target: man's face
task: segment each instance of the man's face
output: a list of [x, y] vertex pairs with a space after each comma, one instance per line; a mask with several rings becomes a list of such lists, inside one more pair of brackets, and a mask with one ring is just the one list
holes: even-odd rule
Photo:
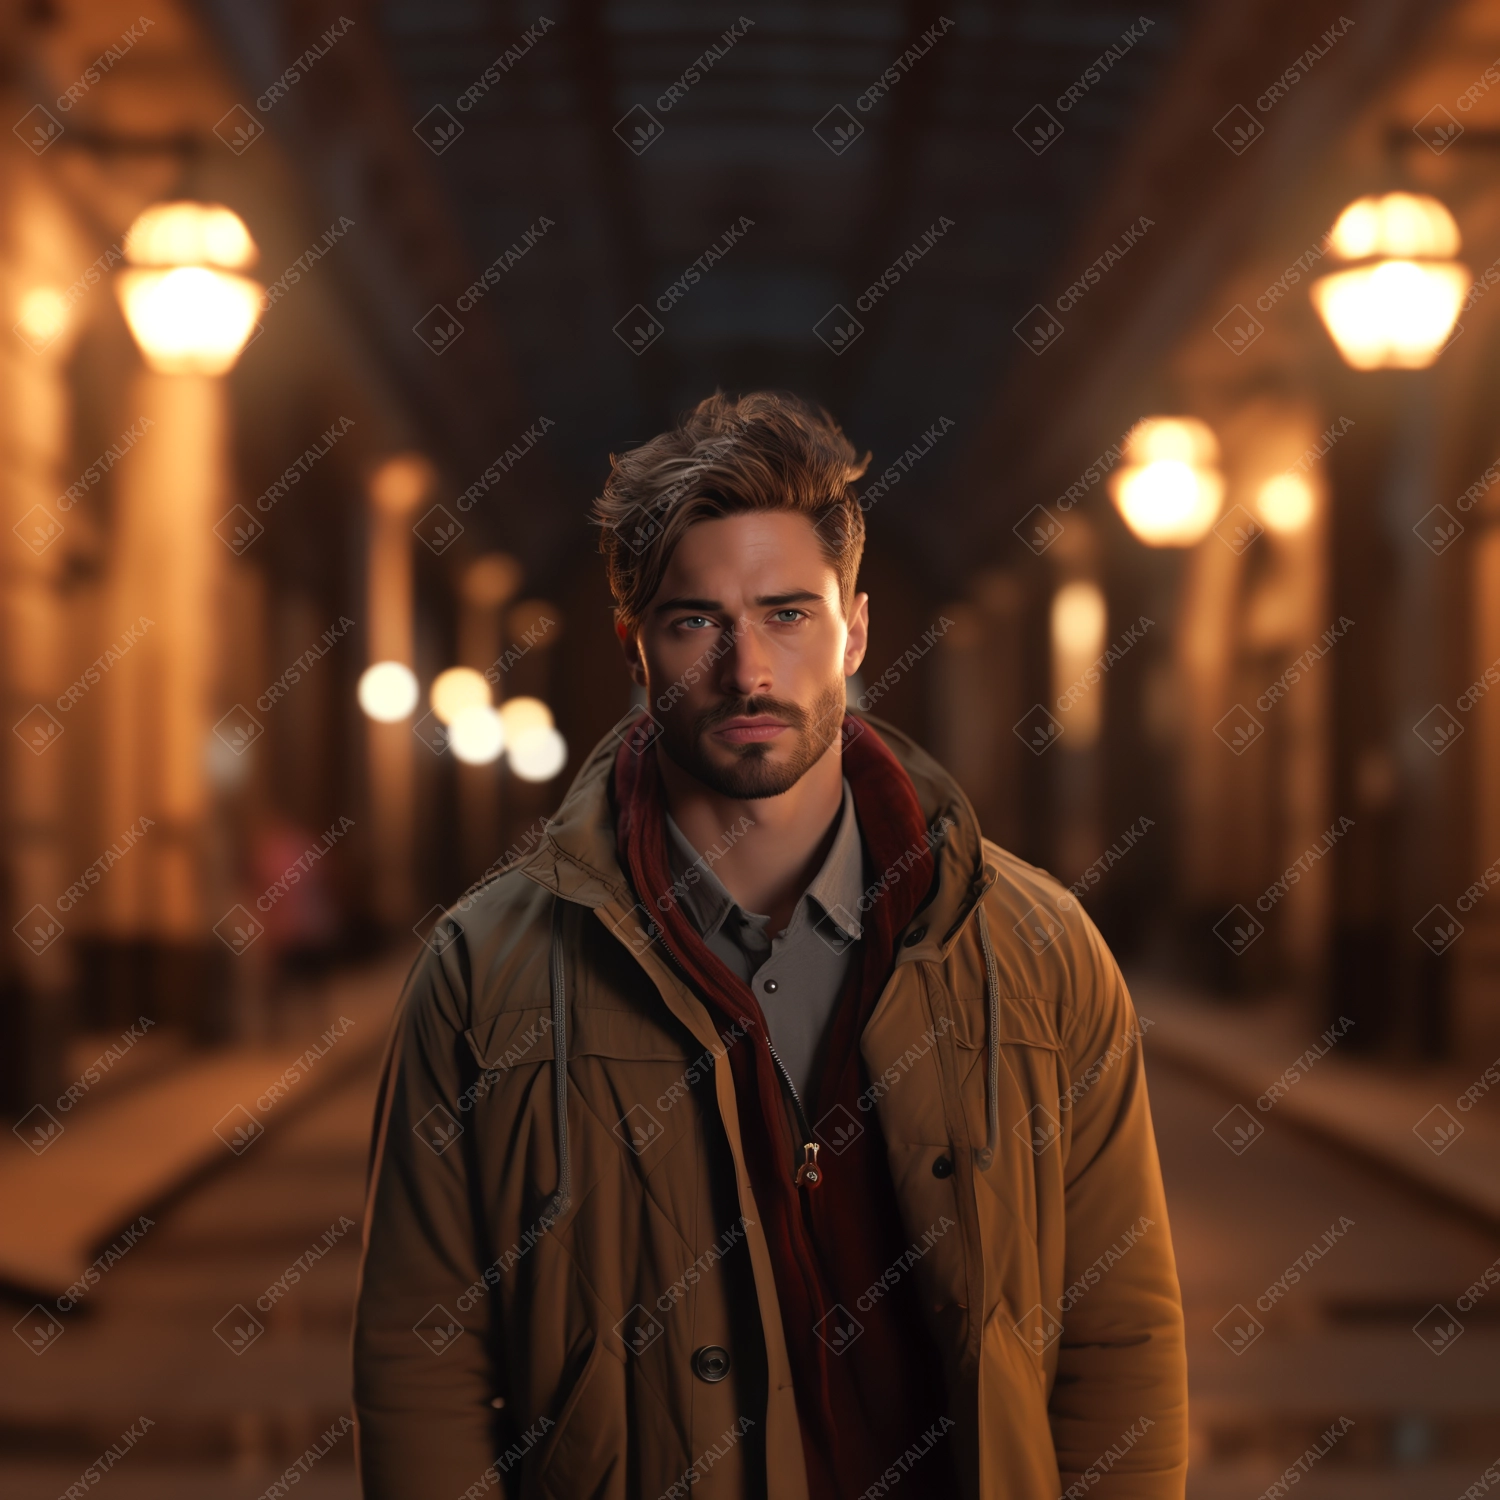
[[808, 518], [789, 511], [751, 512], [695, 523], [682, 535], [635, 641], [624, 642], [633, 679], [647, 689], [649, 709], [664, 729], [659, 743], [671, 760], [719, 794], [745, 800], [775, 796], [787, 791], [821, 758], [840, 733], [845, 705], [845, 679], [857, 670], [866, 648], [868, 596], [856, 594], [848, 621], [842, 613], [837, 577]]

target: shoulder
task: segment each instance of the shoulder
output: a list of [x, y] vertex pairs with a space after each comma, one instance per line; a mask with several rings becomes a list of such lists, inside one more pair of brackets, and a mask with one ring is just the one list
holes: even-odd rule
[[1054, 876], [985, 838], [983, 844], [985, 863], [998, 875], [984, 897], [984, 910], [1004, 994], [1023, 995], [1050, 1002], [1064, 1032], [1117, 1005], [1124, 986], [1112, 953], [1078, 900]]
[[434, 1010], [456, 1030], [468, 1030], [506, 1010], [547, 1003], [552, 893], [515, 869], [498, 874], [456, 900], [441, 913], [424, 937], [425, 949], [414, 966], [411, 1005]]

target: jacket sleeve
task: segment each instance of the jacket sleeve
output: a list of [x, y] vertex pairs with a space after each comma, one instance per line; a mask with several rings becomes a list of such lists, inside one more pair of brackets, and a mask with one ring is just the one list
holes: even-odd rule
[[425, 952], [415, 966], [388, 1046], [377, 1106], [353, 1342], [358, 1461], [364, 1500], [455, 1500], [484, 1480], [495, 1455], [495, 1298], [470, 1292], [484, 1273], [467, 1147], [461, 1110], [465, 963], [461, 935], [440, 954]]
[[1068, 922], [1072, 941], [1073, 1005], [1064, 1020], [1064, 1051], [1069, 1081], [1064, 1104], [1066, 1283], [1059, 1308], [1062, 1327], [1050, 1415], [1065, 1500], [1179, 1500], [1184, 1495], [1187, 1463], [1187, 1379], [1181, 1300], [1147, 1092], [1139, 1022], [1116, 962], [1081, 908]]

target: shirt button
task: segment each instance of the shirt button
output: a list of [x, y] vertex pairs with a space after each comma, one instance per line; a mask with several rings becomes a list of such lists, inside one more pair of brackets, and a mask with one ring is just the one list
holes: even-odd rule
[[920, 924], [909, 932], [904, 940], [904, 945], [908, 947], [914, 946], [924, 938], [927, 932], [926, 924]]
[[768, 992], [775, 992], [778, 988], [778, 982], [773, 979], [766, 979], [763, 984], [764, 990]]
[[933, 1161], [932, 1168], [933, 1175], [938, 1178], [947, 1178], [953, 1171], [953, 1163], [950, 1157], [941, 1155]]
[[730, 1369], [730, 1354], [724, 1347], [715, 1345], [701, 1346], [692, 1356], [692, 1363], [695, 1374], [702, 1380], [712, 1383], [724, 1379]]

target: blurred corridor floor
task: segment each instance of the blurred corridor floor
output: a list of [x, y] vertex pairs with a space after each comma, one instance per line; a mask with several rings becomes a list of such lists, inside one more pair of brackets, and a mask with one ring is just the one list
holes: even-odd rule
[[[1500, 1256], [1500, 1242], [1368, 1166], [1292, 1129], [1272, 1112], [1263, 1135], [1236, 1157], [1212, 1130], [1230, 1103], [1222, 1092], [1154, 1054], [1146, 1035], [1150, 1085], [1187, 1312], [1193, 1431], [1189, 1500], [1255, 1500], [1290, 1469], [1285, 1491], [1321, 1500], [1422, 1500], [1463, 1494], [1500, 1452], [1500, 1288], [1461, 1317], [1462, 1331], [1439, 1355], [1412, 1330], [1435, 1303], [1448, 1307]], [[296, 1492], [316, 1500], [351, 1500], [356, 1494], [351, 1435], [340, 1427], [349, 1409], [349, 1327], [377, 1062], [373, 1057], [153, 1218], [156, 1224], [92, 1290], [55, 1343], [38, 1356], [14, 1336], [0, 1347], [0, 1492], [9, 1500], [55, 1500], [144, 1416], [154, 1424], [88, 1491], [104, 1500], [257, 1500], [292, 1467]], [[1328, 1444], [1321, 1435], [1351, 1420], [1322, 1460], [1304, 1455]], [[1249, 1330], [1239, 1355], [1214, 1331]], [[10, 1298], [12, 1323], [26, 1312], [25, 1301]], [[250, 1333], [237, 1355], [231, 1345], [239, 1328]]]
[[[303, 1459], [293, 1479], [297, 1493], [318, 1500], [347, 1500], [357, 1494], [349, 1430], [349, 1339], [365, 1172], [380, 1057], [369, 1053], [357, 1069], [178, 1200], [152, 1213], [154, 1225], [89, 1294], [55, 1343], [37, 1356], [17, 1337], [0, 1344], [0, 1492], [9, 1500], [56, 1500], [112, 1445], [126, 1450], [89, 1491], [110, 1500], [251, 1500]], [[132, 1445], [124, 1435], [144, 1417], [152, 1421]], [[233, 1342], [236, 1330], [250, 1331], [239, 1354], [216, 1330]], [[14, 1300], [10, 1322], [25, 1310]]]

